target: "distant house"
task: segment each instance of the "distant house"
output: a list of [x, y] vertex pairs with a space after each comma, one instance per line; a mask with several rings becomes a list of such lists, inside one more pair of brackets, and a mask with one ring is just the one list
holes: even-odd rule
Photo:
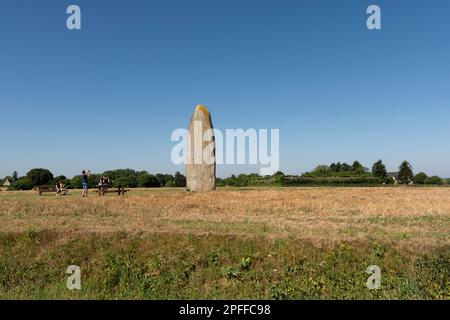
[[396, 172], [392, 172], [388, 173], [388, 178], [392, 179], [395, 185], [399, 184], [398, 183], [398, 174], [400, 173]]
[[5, 179], [3, 185], [5, 187], [9, 187], [11, 184], [11, 182], [7, 179]]

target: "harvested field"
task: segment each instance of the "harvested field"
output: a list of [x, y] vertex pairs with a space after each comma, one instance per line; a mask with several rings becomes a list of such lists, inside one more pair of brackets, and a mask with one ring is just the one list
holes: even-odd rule
[[210, 193], [188, 193], [182, 190], [163, 189], [159, 190], [135, 190], [125, 197], [111, 196], [101, 198], [93, 194], [88, 198], [82, 200], [77, 191], [72, 191], [69, 197], [39, 196], [32, 192], [10, 193], [4, 192], [0, 197], [0, 232], [19, 232], [31, 229], [36, 231], [49, 230], [70, 234], [89, 233], [111, 233], [122, 231], [133, 234], [153, 233], [200, 234], [228, 234], [244, 236], [293, 237], [318, 242], [349, 241], [375, 239], [411, 246], [440, 246], [450, 243], [450, 188], [270, 188], [266, 189], [224, 189]]

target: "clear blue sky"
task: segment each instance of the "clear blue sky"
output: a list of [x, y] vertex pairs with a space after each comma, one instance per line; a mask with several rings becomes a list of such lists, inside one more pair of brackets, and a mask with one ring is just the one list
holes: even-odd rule
[[[281, 170], [293, 174], [310, 170], [318, 164], [358, 160], [368, 167], [381, 157], [390, 171], [395, 171], [402, 160], [409, 159], [415, 170], [450, 178], [450, 0], [397, 0], [393, 1], [331, 0], [286, 1], [282, 0], [190, 0], [126, 1], [48, 0], [44, 1], [0, 0], [0, 177], [17, 170], [21, 176], [34, 167], [50, 168], [54, 174], [74, 175], [87, 168], [97, 172], [115, 168], [130, 168], [172, 173], [183, 168], [172, 165], [170, 133], [177, 128], [186, 127], [195, 106], [201, 102], [209, 107], [216, 128], [280, 128]], [[382, 8], [382, 31], [369, 31], [366, 27], [366, 7], [376, 3]], [[71, 4], [80, 5], [82, 12], [82, 31], [66, 30], [66, 7]], [[218, 167], [218, 176], [258, 170], [243, 166]]]

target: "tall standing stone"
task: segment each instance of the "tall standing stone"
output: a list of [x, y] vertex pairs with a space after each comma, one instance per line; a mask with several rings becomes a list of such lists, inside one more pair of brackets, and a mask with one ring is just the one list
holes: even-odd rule
[[211, 116], [207, 108], [202, 105], [198, 105], [195, 109], [189, 125], [189, 136], [187, 145], [186, 164], [185, 170], [187, 189], [191, 191], [208, 191], [215, 190], [216, 167], [215, 152], [215, 141]]

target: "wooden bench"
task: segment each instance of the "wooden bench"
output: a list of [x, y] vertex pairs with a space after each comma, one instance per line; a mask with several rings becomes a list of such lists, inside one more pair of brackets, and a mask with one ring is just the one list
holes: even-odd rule
[[[52, 193], [56, 194], [57, 191], [56, 188], [40, 187], [35, 190], [38, 192], [39, 196], [42, 196], [44, 192], [45, 193]], [[69, 191], [67, 189], [63, 189], [60, 194], [63, 195], [67, 195]]]
[[98, 196], [100, 196], [106, 193], [116, 193], [120, 196], [123, 195], [121, 196], [125, 195], [125, 193], [130, 191], [131, 190], [127, 190], [123, 187], [120, 187], [116, 188], [109, 188], [105, 190], [101, 190], [100, 188], [94, 191], [100, 195]]

